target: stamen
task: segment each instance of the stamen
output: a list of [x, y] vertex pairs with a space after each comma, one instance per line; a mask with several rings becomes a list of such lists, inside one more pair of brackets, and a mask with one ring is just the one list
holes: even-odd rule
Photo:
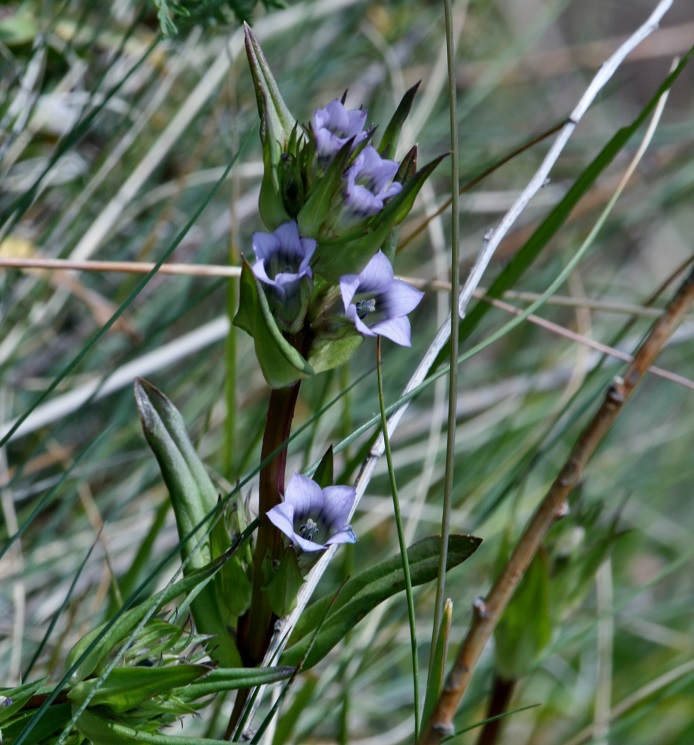
[[370, 299], [365, 299], [357, 301], [355, 305], [358, 317], [362, 320], [371, 312], [375, 311], [376, 307], [376, 301], [374, 297]]
[[319, 529], [319, 525], [312, 518], [308, 518], [306, 523], [300, 525], [299, 529], [299, 533], [301, 537], [307, 540], [313, 540], [314, 536], [318, 533]]

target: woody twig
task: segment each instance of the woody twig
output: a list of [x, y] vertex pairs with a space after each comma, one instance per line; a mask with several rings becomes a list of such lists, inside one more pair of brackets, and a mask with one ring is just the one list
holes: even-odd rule
[[611, 428], [621, 410], [645, 375], [649, 367], [694, 303], [694, 270], [692, 270], [680, 287], [663, 315], [654, 324], [634, 355], [633, 359], [623, 375], [615, 378], [609, 387], [602, 405], [579, 438], [564, 466], [537, 509], [510, 558], [485, 599], [476, 602], [471, 626], [450, 672], [438, 703], [419, 740], [420, 745], [434, 745], [453, 732], [453, 719], [481, 654], [518, 584], [556, 519], [567, 512], [569, 496], [578, 483], [589, 460]]

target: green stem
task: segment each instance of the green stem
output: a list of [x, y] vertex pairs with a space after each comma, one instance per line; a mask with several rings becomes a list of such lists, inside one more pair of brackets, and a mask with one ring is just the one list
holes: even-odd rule
[[377, 361], [377, 375], [380, 411], [384, 445], [390, 481], [396, 525], [406, 587], [406, 598], [407, 602], [410, 633], [413, 674], [415, 729], [415, 743], [418, 739], [421, 725], [420, 719], [419, 680], [417, 646], [414, 605], [410, 570], [405, 535], [402, 520], [388, 432], [383, 387], [381, 359], [381, 338], [377, 337], [376, 353]]
[[455, 55], [453, 35], [451, 1], [444, 0], [445, 21], [448, 63], [449, 107], [452, 160], [452, 199], [451, 250], [451, 321], [447, 434], [446, 463], [445, 467], [441, 529], [441, 546], [432, 631], [432, 651], [439, 634], [444, 605], [448, 542], [451, 515], [455, 452], [458, 373], [459, 300], [459, 186], [458, 131], [455, 74]]

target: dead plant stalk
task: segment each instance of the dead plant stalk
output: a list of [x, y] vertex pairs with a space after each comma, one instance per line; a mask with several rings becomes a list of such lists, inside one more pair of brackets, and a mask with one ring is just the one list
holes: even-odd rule
[[453, 733], [453, 719], [481, 654], [517, 586], [554, 522], [568, 510], [568, 498], [580, 479], [589, 460], [609, 431], [623, 407], [663, 347], [694, 303], [694, 269], [682, 284], [664, 313], [655, 323], [635, 353], [632, 361], [622, 376], [615, 378], [609, 387], [602, 405], [580, 436], [565, 464], [531, 519], [508, 562], [496, 580], [486, 598], [475, 603], [471, 626], [450, 672], [438, 703], [419, 740], [419, 745], [436, 745], [444, 737]]

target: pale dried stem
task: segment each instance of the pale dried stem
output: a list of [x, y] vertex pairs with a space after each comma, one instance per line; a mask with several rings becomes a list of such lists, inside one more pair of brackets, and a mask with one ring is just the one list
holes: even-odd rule
[[476, 605], [471, 627], [464, 641], [430, 722], [420, 738], [421, 745], [434, 745], [453, 731], [452, 723], [459, 704], [467, 688], [476, 664], [509, 600], [552, 525], [566, 511], [568, 498], [580, 479], [587, 463], [614, 423], [624, 404], [629, 398], [666, 342], [681, 322], [694, 303], [694, 269], [687, 277], [663, 315], [653, 326], [634, 356], [623, 377], [617, 377], [609, 387], [604, 402], [578, 440], [564, 466], [541, 503], [516, 546], [511, 557], [485, 599]]

